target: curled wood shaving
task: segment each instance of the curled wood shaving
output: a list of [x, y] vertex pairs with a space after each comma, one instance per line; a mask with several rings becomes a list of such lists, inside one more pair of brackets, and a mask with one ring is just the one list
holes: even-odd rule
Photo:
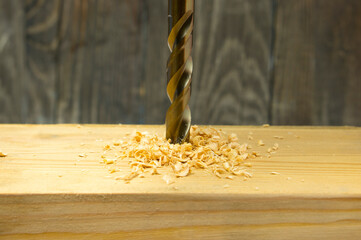
[[266, 144], [262, 141], [264, 140], [259, 140], [258, 142], [258, 146], [264, 146]]
[[104, 163], [107, 164], [112, 164], [116, 161], [113, 159], [103, 159]]
[[278, 151], [279, 146], [278, 142], [277, 144], [276, 142], [272, 148], [272, 150], [276, 151], [277, 149]]
[[0, 157], [6, 157], [8, 155], [0, 150]]
[[168, 175], [165, 175], [161, 178], [167, 183], [165, 184], [169, 184], [167, 185], [171, 184], [175, 182], [173, 178], [172, 177]]
[[[189, 143], [179, 144], [172, 144], [163, 137], [145, 132], [137, 132], [128, 135], [121, 141], [114, 142], [112, 147], [108, 144], [104, 146], [105, 153], [101, 156], [106, 164], [116, 163], [123, 160], [127, 160], [132, 170], [132, 175], [127, 177], [119, 178], [128, 181], [142, 173], [159, 174], [157, 169], [164, 168], [170, 168], [174, 177], [185, 177], [189, 176], [193, 169], [203, 169], [210, 172], [220, 178], [224, 178], [233, 179], [229, 176], [242, 176], [248, 178], [252, 176], [246, 168], [251, 166], [250, 162], [245, 163], [245, 161], [261, 156], [255, 152], [247, 152], [250, 147], [246, 144], [239, 144], [237, 135], [233, 133], [228, 135], [220, 130], [212, 128], [200, 128], [192, 125]], [[104, 154], [111, 154], [117, 152], [117, 161], [108, 161]], [[162, 179], [169, 178], [165, 174]]]

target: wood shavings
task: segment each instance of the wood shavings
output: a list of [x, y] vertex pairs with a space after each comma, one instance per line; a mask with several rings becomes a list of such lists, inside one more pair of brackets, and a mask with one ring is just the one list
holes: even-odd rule
[[270, 125], [268, 124], [263, 124], [262, 127], [267, 128], [265, 127], [270, 127]]
[[[235, 133], [227, 134], [221, 130], [210, 128], [202, 128], [192, 125], [189, 143], [179, 144], [172, 144], [163, 137], [151, 133], [135, 131], [133, 134], [127, 134], [121, 141], [111, 142], [112, 148], [108, 143], [104, 147], [105, 152], [101, 156], [105, 164], [113, 164], [116, 166], [117, 162], [124, 161], [128, 161], [132, 171], [139, 174], [131, 178], [124, 178], [125, 181], [129, 181], [145, 171], [153, 175], [159, 174], [158, 169], [165, 168], [170, 169], [173, 176], [178, 178], [189, 176], [193, 169], [202, 169], [211, 173], [220, 178], [233, 179], [228, 176], [242, 176], [249, 179], [252, 175], [246, 169], [246, 167], [251, 167], [249, 160], [261, 156], [256, 152], [249, 152], [250, 146], [247, 144], [240, 144], [238, 136]], [[112, 161], [105, 156], [110, 155], [117, 153], [117, 161]], [[167, 178], [165, 174], [162, 179]], [[247, 164], [244, 163], [248, 160]]]
[[106, 164], [113, 164], [115, 161], [115, 159], [105, 159], [107, 158], [103, 159], [103, 162]]
[[116, 146], [120, 146], [123, 142], [124, 141], [116, 141], [112, 143], [114, 144], [112, 145]]
[[270, 148], [268, 148], [267, 152], [270, 153], [274, 153], [279, 149], [279, 145], [280, 144], [276, 143]]
[[253, 157], [257, 157], [261, 156], [261, 154], [257, 152], [254, 152], [253, 150], [252, 155]]
[[168, 175], [165, 175], [161, 178], [167, 183], [165, 184], [169, 184], [167, 185], [171, 184], [175, 182], [173, 178], [172, 177]]
[[272, 136], [277, 139], [283, 140], [285, 138], [282, 136]]
[[135, 172], [131, 172], [130, 174], [114, 178], [116, 179], [114, 180], [123, 180], [127, 183], [128, 183], [133, 179], [139, 175], [139, 173]]
[[154, 175], [159, 175], [157, 168], [152, 168], [151, 174]]
[[77, 156], [81, 157], [85, 157], [88, 156], [84, 153], [82, 153]]
[[248, 135], [248, 140], [253, 140], [253, 137], [250, 135]]
[[176, 176], [179, 177], [185, 177], [190, 173], [190, 169], [188, 165], [189, 164], [185, 164], [182, 166], [181, 167], [179, 171], [176, 171]]
[[6, 157], [8, 155], [0, 150], [0, 157]]
[[264, 146], [266, 144], [261, 140], [258, 141], [258, 146]]
[[271, 172], [271, 175], [280, 175], [280, 173], [276, 172]]
[[278, 150], [279, 146], [278, 142], [277, 144], [276, 142], [272, 148], [274, 151]]
[[238, 138], [236, 134], [233, 133], [228, 136], [228, 140], [231, 142], [237, 142], [238, 140]]
[[120, 171], [114, 168], [112, 168], [108, 170], [110, 171], [108, 172], [113, 173]]

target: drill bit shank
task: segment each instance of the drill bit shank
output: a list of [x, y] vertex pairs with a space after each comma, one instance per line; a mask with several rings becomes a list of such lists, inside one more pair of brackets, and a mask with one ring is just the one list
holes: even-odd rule
[[189, 140], [191, 121], [191, 113], [188, 104], [191, 93], [191, 85], [193, 66], [192, 58], [191, 54], [193, 41], [193, 27], [194, 5], [194, 0], [168, 0], [169, 12], [168, 18], [169, 24], [169, 28], [168, 45], [171, 52], [167, 65], [167, 93], [171, 103], [166, 115], [166, 138], [171, 140], [172, 143], [182, 143]]

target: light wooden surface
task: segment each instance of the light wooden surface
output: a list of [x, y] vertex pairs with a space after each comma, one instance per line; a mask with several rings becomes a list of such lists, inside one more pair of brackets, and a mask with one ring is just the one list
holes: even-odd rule
[[[335, 128], [313, 127], [220, 127], [227, 132], [236, 132], [242, 143], [246, 142], [263, 155], [270, 146], [277, 142], [280, 148], [271, 158], [263, 157], [252, 162], [253, 179], [222, 180], [204, 172], [196, 171], [187, 178], [177, 179], [176, 183], [167, 186], [160, 175], [134, 179], [129, 185], [113, 178], [121, 173], [110, 174], [106, 168], [99, 163], [103, 145], [134, 130], [164, 133], [164, 126], [87, 125], [79, 127], [75, 125], [0, 125], [0, 149], [9, 155], [0, 159], [0, 239], [251, 239], [357, 239], [361, 237], [361, 129], [350, 127]], [[263, 140], [267, 146], [256, 146], [259, 139]], [[253, 132], [254, 140], [247, 140], [248, 132]], [[88, 157], [80, 158], [79, 153], [86, 153]], [[282, 140], [273, 136], [284, 136]], [[123, 171], [128, 168], [124, 162]], [[271, 175], [277, 171], [280, 175]]]

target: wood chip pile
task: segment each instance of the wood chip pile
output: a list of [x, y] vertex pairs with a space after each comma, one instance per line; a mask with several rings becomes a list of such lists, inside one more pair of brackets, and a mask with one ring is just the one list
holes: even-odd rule
[[[130, 173], [116, 179], [121, 179], [127, 182], [136, 177], [144, 177], [146, 173], [154, 174], [158, 174], [158, 170], [162, 168], [169, 168], [171, 174], [175, 177], [186, 177], [190, 175], [194, 169], [202, 169], [211, 173], [220, 178], [232, 179], [236, 176], [241, 176], [246, 179], [252, 176], [248, 171], [251, 166], [250, 160], [259, 156], [259, 154], [249, 151], [250, 147], [246, 144], [239, 144], [237, 134], [227, 134], [221, 130], [210, 128], [202, 128], [192, 125], [190, 138], [190, 142], [182, 144], [172, 144], [163, 137], [145, 132], [136, 132], [127, 136], [121, 140], [104, 146], [104, 152], [101, 162], [113, 167], [110, 168], [111, 173], [118, 171], [117, 167], [117, 163], [121, 161], [129, 161]], [[166, 176], [167, 181], [165, 180], [168, 184], [172, 182]]]

